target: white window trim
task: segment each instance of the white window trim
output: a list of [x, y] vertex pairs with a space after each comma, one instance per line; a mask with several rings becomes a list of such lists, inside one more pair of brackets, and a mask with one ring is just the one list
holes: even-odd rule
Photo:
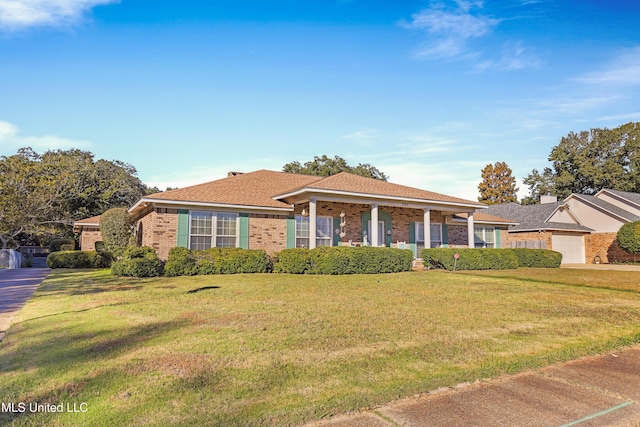
[[[240, 243], [240, 217], [239, 213], [235, 212], [219, 212], [205, 211], [195, 210], [189, 212], [189, 237], [188, 241], [190, 250], [192, 247], [192, 235], [191, 231], [192, 225], [192, 218], [193, 214], [206, 214], [211, 215], [211, 235], [203, 235], [197, 234], [193, 236], [204, 236], [211, 237], [211, 248], [216, 247], [217, 236], [217, 217], [219, 213], [230, 214], [235, 215], [236, 225], [236, 233], [235, 235], [236, 243], [235, 247], [238, 248]], [[223, 237], [233, 237], [224, 235]]]
[[[310, 236], [300, 236], [298, 232], [299, 232], [299, 221], [298, 223], [299, 218], [305, 218], [309, 221], [309, 217], [304, 217], [298, 214], [299, 215], [295, 215], [295, 247], [304, 247], [308, 248], [310, 241]], [[316, 247], [325, 246], [333, 246], [333, 237], [331, 232], [328, 237], [322, 237], [318, 236], [319, 228], [316, 226]], [[333, 228], [333, 217], [325, 216], [316, 216], [316, 224], [319, 219], [329, 220], [330, 232]], [[298, 246], [298, 239], [306, 239], [308, 242], [306, 246]], [[323, 241], [327, 241], [328, 245], [318, 244]]]
[[[495, 232], [496, 228], [488, 226], [476, 225], [474, 228], [474, 247], [492, 248], [496, 248], [496, 234]], [[482, 240], [477, 242], [476, 238], [476, 231], [482, 230]], [[493, 236], [493, 240], [492, 242], [487, 242], [487, 237], [486, 239], [488, 233], [491, 233]], [[487, 243], [489, 243], [492, 246], [488, 246]]]

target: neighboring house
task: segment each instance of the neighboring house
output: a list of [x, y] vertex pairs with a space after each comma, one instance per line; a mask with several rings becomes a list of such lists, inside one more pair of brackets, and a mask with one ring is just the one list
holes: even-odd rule
[[[500, 237], [496, 237], [495, 228], [506, 228], [511, 222], [500, 218], [485, 216], [474, 211], [486, 208], [484, 204], [415, 188], [371, 179], [347, 173], [324, 177], [261, 170], [249, 173], [230, 172], [226, 178], [202, 184], [142, 197], [129, 211], [136, 226], [136, 238], [140, 245], [154, 247], [162, 260], [167, 258], [170, 249], [177, 246], [199, 249], [214, 247], [235, 247], [266, 250], [270, 254], [287, 248], [348, 245], [361, 245], [407, 247], [413, 250], [417, 257], [422, 247], [465, 246], [478, 235], [484, 238], [479, 246], [499, 245]], [[80, 221], [76, 225], [90, 231]], [[474, 221], [477, 217], [479, 227], [477, 232]]]
[[520, 224], [511, 227], [503, 243], [505, 247], [524, 247], [553, 249], [563, 254], [563, 263], [603, 263], [625, 261], [634, 258], [618, 247], [616, 240], [617, 232], [623, 224], [640, 219], [640, 194], [604, 189], [593, 196], [574, 194], [559, 202], [555, 197], [543, 196], [539, 205], [521, 205], [514, 203], [489, 206], [487, 213], [513, 219]]
[[74, 231], [80, 235], [79, 241], [80, 249], [83, 250], [95, 250], [95, 242], [102, 240], [100, 229], [100, 216], [95, 216], [93, 217], [84, 219], [74, 222]]

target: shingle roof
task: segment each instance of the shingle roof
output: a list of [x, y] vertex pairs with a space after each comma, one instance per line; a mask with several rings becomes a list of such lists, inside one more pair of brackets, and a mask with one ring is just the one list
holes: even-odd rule
[[628, 200], [638, 205], [640, 205], [640, 194], [638, 193], [628, 192], [616, 190], [606, 189], [602, 191], [604, 191], [609, 192], [616, 195], [620, 197]]
[[596, 205], [603, 209], [608, 211], [626, 220], [632, 222], [640, 219], [638, 216], [624, 209], [602, 200], [594, 196], [586, 195], [580, 195], [576, 194], [572, 196], [577, 197]]
[[250, 206], [268, 208], [290, 208], [290, 205], [276, 198], [292, 193], [318, 190], [351, 193], [374, 196], [383, 196], [431, 201], [455, 204], [472, 205], [480, 207], [485, 206], [480, 203], [402, 185], [390, 183], [343, 172], [329, 177], [321, 177], [264, 170], [241, 174], [206, 183], [146, 196], [143, 200], [148, 201], [187, 202]]
[[578, 224], [551, 222], [546, 222], [546, 219], [560, 206], [565, 202], [555, 202], [555, 203], [531, 205], [522, 205], [515, 203], [510, 203], [494, 205], [489, 206], [486, 213], [506, 218], [512, 219], [520, 224], [509, 228], [513, 231], [544, 230], [553, 230], [580, 231], [589, 232], [594, 230]]
[[145, 199], [168, 201], [211, 203], [280, 208], [289, 208], [288, 204], [272, 198], [279, 193], [291, 191], [323, 179], [322, 177], [286, 173], [263, 170], [229, 177], [205, 183], [146, 196]]
[[[517, 221], [512, 219], [508, 219], [483, 212], [476, 211], [473, 216], [476, 222], [480, 222], [497, 223], [495, 224], [504, 223], [508, 224], [512, 223], [516, 223]], [[453, 215], [458, 218], [466, 220], [468, 217], [468, 213], [461, 213]]]

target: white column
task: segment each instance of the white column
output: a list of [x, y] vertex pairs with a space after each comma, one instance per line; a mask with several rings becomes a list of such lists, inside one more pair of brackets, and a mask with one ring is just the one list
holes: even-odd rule
[[379, 219], [378, 210], [378, 204], [372, 204], [371, 217], [371, 237], [370, 235], [371, 242], [371, 246], [378, 246], [379, 241], [378, 230], [378, 223]]
[[316, 199], [311, 197], [309, 204], [309, 248], [311, 249], [316, 248], [317, 222], [317, 212]]
[[468, 242], [469, 242], [468, 246], [469, 248], [473, 248], [475, 247], [474, 238], [474, 221], [473, 212], [468, 213], [468, 222], [467, 220], [468, 226]]
[[430, 248], [431, 241], [430, 234], [430, 208], [426, 208], [424, 211], [424, 240], [425, 248]]

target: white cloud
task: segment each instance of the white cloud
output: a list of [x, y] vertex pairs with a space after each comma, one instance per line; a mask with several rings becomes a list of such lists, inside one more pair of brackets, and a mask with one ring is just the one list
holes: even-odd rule
[[431, 36], [430, 40], [424, 43], [421, 49], [416, 56], [423, 58], [429, 57], [440, 58], [449, 58], [458, 56], [466, 52], [468, 41], [488, 34], [492, 28], [499, 24], [501, 20], [478, 14], [474, 14], [473, 10], [482, 7], [482, 2], [457, 1], [454, 10], [447, 9], [440, 3], [412, 15], [411, 21], [400, 23], [404, 28], [414, 30], [423, 30]]
[[485, 60], [477, 64], [476, 68], [481, 71], [492, 68], [502, 71], [511, 71], [529, 68], [536, 68], [541, 65], [541, 61], [530, 49], [525, 47], [521, 43], [507, 43], [503, 46], [502, 55], [500, 58], [493, 60]]
[[[475, 69], [481, 71], [492, 69], [500, 71], [511, 71], [529, 68], [538, 68], [541, 64], [541, 60], [532, 51], [520, 42], [509, 41], [504, 43], [500, 54], [496, 55], [492, 52], [500, 50], [493, 47], [479, 47], [477, 43], [472, 43], [490, 35], [505, 19], [494, 17], [480, 13], [483, 8], [483, 2], [457, 0], [454, 7], [447, 8], [443, 3], [434, 3], [430, 7], [412, 15], [411, 21], [399, 23], [403, 28], [411, 30], [419, 30], [426, 33], [427, 39], [421, 45], [415, 55], [416, 59], [463, 59], [475, 62]], [[531, 3], [524, 2], [519, 6], [526, 6]], [[485, 58], [492, 55], [494, 58]]]
[[602, 70], [590, 73], [576, 79], [580, 83], [596, 85], [606, 85], [633, 86], [640, 85], [640, 47], [636, 47], [625, 51], [619, 55], [607, 66]]
[[81, 149], [88, 149], [93, 145], [90, 141], [76, 140], [68, 139], [53, 135], [37, 136], [25, 136], [21, 135], [19, 129], [14, 125], [8, 122], [0, 120], [0, 151], [12, 154], [8, 152], [23, 147], [31, 147], [37, 152], [49, 150], [78, 148]]
[[119, 0], [0, 0], [0, 29], [7, 31], [15, 31], [42, 26], [64, 26], [76, 23], [82, 19], [86, 13], [94, 7], [100, 5], [114, 3]]

